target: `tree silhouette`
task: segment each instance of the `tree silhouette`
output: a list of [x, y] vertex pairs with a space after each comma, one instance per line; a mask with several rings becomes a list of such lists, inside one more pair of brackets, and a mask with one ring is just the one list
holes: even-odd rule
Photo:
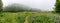
[[0, 0], [0, 17], [4, 16], [3, 15], [2, 12], [3, 10], [2, 9], [3, 3], [2, 5], [2, 0]]
[[56, 0], [56, 5], [55, 6], [56, 8], [55, 9], [56, 13], [60, 13], [60, 0]]
[[2, 1], [3, 0], [0, 0], [0, 13], [2, 10], [2, 5], [3, 7]]

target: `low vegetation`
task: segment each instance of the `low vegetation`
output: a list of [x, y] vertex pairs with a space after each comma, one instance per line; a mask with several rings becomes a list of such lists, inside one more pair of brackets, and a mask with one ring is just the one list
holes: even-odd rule
[[[24, 22], [26, 23], [25, 21], [27, 20], [28, 21], [28, 23], [59, 23], [60, 22], [60, 16], [58, 14], [48, 13], [46, 11], [44, 14], [43, 12], [17, 12], [17, 13], [5, 12], [3, 13], [3, 16], [0, 17], [0, 23], [24, 23]], [[26, 17], [29, 17], [26, 19]], [[26, 19], [26, 20], [25, 19]]]

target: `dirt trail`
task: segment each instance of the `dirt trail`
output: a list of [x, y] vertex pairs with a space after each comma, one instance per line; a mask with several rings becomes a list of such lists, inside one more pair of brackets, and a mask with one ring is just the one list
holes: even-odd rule
[[25, 22], [23, 23], [28, 23], [28, 17], [29, 17], [28, 15], [25, 19]]

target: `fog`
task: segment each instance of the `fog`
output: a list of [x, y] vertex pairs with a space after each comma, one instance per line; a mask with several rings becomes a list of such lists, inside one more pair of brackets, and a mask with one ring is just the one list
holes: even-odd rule
[[54, 0], [1, 0], [3, 1], [3, 5], [4, 7], [8, 5], [13, 3], [17, 3], [22, 4], [28, 6], [32, 8], [35, 8], [40, 9], [44, 11], [52, 11], [54, 7], [56, 1]]

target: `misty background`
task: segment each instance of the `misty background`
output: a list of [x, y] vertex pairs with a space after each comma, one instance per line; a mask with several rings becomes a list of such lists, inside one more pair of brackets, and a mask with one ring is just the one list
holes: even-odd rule
[[24, 5], [28, 6], [32, 8], [36, 8], [41, 10], [44, 11], [52, 11], [54, 7], [56, 1], [54, 0], [2, 0], [3, 2], [3, 7], [7, 6], [13, 3], [23, 4]]

